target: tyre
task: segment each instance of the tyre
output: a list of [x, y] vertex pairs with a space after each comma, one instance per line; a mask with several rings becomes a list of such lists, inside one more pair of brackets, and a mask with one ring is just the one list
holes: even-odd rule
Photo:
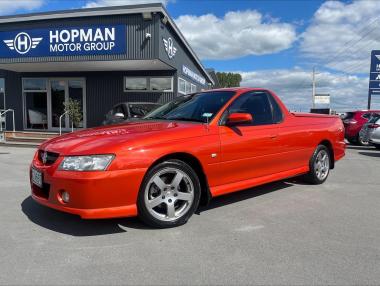
[[373, 145], [376, 149], [380, 149], [380, 144], [373, 144]]
[[369, 146], [369, 142], [364, 140], [363, 137], [362, 138], [359, 134], [357, 140], [358, 143], [356, 144], [363, 146]]
[[330, 157], [330, 153], [327, 147], [323, 145], [319, 145], [314, 152], [310, 160], [309, 166], [310, 170], [309, 172], [305, 177], [306, 181], [312, 184], [321, 184], [326, 181], [327, 178], [329, 174], [331, 165]]
[[145, 223], [153, 227], [162, 228], [175, 227], [186, 223], [198, 207], [201, 194], [201, 187], [199, 179], [197, 175], [189, 165], [179, 160], [168, 160], [155, 166], [147, 172], [144, 179], [139, 192], [137, 205], [140, 219]]

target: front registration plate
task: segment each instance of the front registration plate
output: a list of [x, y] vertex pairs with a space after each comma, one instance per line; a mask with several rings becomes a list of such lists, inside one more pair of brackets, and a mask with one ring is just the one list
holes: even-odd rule
[[33, 168], [32, 169], [32, 173], [31, 175], [32, 183], [36, 185], [41, 188], [43, 187], [43, 176], [41, 172]]

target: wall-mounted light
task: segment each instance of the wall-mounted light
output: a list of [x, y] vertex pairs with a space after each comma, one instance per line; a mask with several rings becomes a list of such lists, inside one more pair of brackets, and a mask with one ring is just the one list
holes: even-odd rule
[[152, 13], [150, 12], [143, 12], [142, 15], [144, 20], [152, 20]]
[[165, 15], [161, 20], [164, 25], [166, 25], [168, 21], [168, 19]]
[[153, 36], [149, 33], [146, 33], [145, 36], [146, 39], [149, 39]]

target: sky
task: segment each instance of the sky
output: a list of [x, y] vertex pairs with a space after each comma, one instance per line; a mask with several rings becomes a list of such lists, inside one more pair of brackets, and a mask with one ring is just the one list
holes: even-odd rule
[[[242, 1], [224, 0], [0, 0], [0, 15], [5, 15], [67, 9], [119, 5], [137, 4], [151, 2], [162, 2], [182, 32], [205, 66], [215, 68], [216, 71], [237, 72], [243, 76], [242, 86], [260, 87], [272, 89], [284, 100], [290, 110], [305, 111], [311, 107], [312, 87], [312, 69], [316, 68], [316, 93], [327, 93], [331, 95], [331, 106], [334, 110], [343, 111], [366, 108], [368, 92], [368, 77], [370, 66], [370, 51], [376, 49], [380, 49], [380, 4], [378, 0], [336, 1], [304, 0], [246, 0]], [[380, 108], [380, 98], [374, 98], [373, 108]]]

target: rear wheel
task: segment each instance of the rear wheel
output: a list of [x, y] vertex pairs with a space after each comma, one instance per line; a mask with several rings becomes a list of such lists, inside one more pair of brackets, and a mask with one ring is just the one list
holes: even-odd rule
[[309, 166], [310, 169], [308, 174], [304, 177], [309, 183], [314, 184], [321, 184], [326, 181], [327, 178], [329, 174], [331, 165], [330, 157], [330, 153], [327, 147], [323, 145], [319, 145], [314, 152], [312, 158], [310, 159]]
[[169, 160], [155, 166], [146, 174], [138, 196], [138, 207], [139, 217], [147, 224], [154, 227], [163, 228], [179, 226], [185, 223], [193, 214], [197, 208], [200, 200], [201, 188], [199, 180], [195, 172], [191, 167], [182, 161], [178, 160]]

